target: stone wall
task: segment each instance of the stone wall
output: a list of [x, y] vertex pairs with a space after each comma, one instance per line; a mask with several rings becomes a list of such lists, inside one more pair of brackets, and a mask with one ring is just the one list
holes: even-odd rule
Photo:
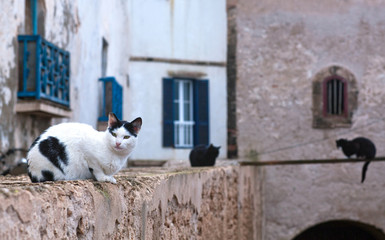
[[0, 177], [0, 235], [2, 239], [188, 239], [260, 239], [261, 220], [258, 216], [260, 209], [259, 185], [257, 181], [258, 171], [255, 167], [224, 166], [212, 168], [185, 168], [172, 170], [158, 169], [136, 169], [124, 170], [117, 176], [118, 184], [102, 183], [89, 180], [79, 181], [52, 182], [32, 184], [26, 176], [20, 177]]
[[[237, 36], [237, 78], [236, 82], [237, 96], [237, 142], [240, 157], [250, 157], [262, 160], [311, 159], [342, 157], [342, 153], [335, 146], [335, 139], [342, 137], [350, 139], [361, 135], [370, 138], [379, 146], [385, 145], [384, 132], [383, 103], [385, 99], [385, 82], [384, 73], [385, 59], [381, 53], [385, 51], [384, 41], [385, 37], [385, 18], [381, 10], [384, 6], [384, 1], [365, 1], [361, 0], [340, 2], [330, 1], [284, 1], [280, 0], [268, 1], [245, 0], [237, 2], [236, 8]], [[347, 107], [353, 110], [351, 128], [341, 127], [329, 129], [321, 129], [313, 128], [312, 82], [317, 73], [333, 65], [342, 66], [356, 77], [358, 98], [356, 111], [353, 106]], [[385, 148], [378, 147], [377, 156], [385, 155]]]
[[[260, 161], [341, 158], [345, 157], [340, 149], [336, 148], [335, 140], [339, 138], [351, 139], [360, 136], [368, 137], [377, 145], [377, 156], [385, 156], [384, 120], [385, 84], [385, 58], [381, 53], [385, 51], [385, 18], [381, 10], [385, 6], [384, 1], [366, 1], [360, 0], [339, 2], [328, 0], [324, 1], [245, 0], [236, 2], [236, 9], [231, 12], [236, 14], [236, 62], [237, 66], [236, 91], [236, 111], [238, 152], [240, 157]], [[263, 239], [291, 239], [304, 230], [319, 223], [335, 220], [348, 220], [361, 222], [385, 230], [383, 212], [385, 195], [383, 194], [385, 163], [377, 162], [369, 165], [365, 182], [361, 185], [360, 180], [363, 163], [353, 163], [322, 165], [296, 165], [263, 167], [261, 172], [263, 212]], [[357, 101], [350, 101], [351, 121], [343, 127], [337, 126], [321, 129], [313, 126], [315, 100], [312, 87], [317, 75], [332, 66], [339, 66], [355, 76], [355, 85], [349, 85], [357, 97]]]
[[383, 189], [385, 182], [383, 175], [385, 168], [384, 162], [372, 162], [369, 166], [367, 173], [367, 180], [360, 184], [363, 161], [359, 163], [324, 164], [302, 165], [279, 165], [263, 167], [262, 171], [263, 181], [262, 186], [263, 218], [263, 240], [283, 240], [292, 239], [307, 229], [318, 224], [336, 220], [351, 221], [367, 225], [380, 230], [382, 234], [380, 239], [385, 239], [385, 221], [384, 214], [385, 206], [384, 202], [385, 196]]

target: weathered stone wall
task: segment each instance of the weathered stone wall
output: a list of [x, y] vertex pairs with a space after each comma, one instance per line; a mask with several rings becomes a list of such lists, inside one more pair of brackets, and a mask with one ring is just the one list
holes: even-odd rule
[[[342, 153], [335, 148], [335, 139], [342, 137], [350, 139], [362, 135], [372, 139], [378, 147], [377, 156], [385, 155], [385, 149], [379, 146], [385, 145], [384, 131], [385, 127], [383, 102], [385, 101], [385, 82], [384, 73], [385, 59], [382, 54], [385, 50], [385, 17], [382, 11], [385, 1], [319, 1], [245, 0], [237, 2], [237, 109], [238, 147], [240, 157], [253, 157], [261, 160], [304, 159], [343, 157]], [[333, 65], [342, 66], [353, 74], [357, 80], [358, 98], [358, 106], [352, 117], [352, 124], [351, 128], [317, 129], [313, 128], [312, 103], [312, 80], [319, 71]]]
[[353, 221], [369, 225], [382, 231], [382, 240], [385, 236], [385, 219], [384, 215], [385, 207], [384, 201], [385, 195], [383, 189], [385, 182], [383, 175], [385, 168], [383, 162], [374, 162], [369, 165], [367, 174], [368, 178], [364, 183], [360, 183], [362, 163], [357, 163], [301, 165], [271, 166], [263, 167], [262, 199], [263, 205], [263, 240], [285, 240], [292, 239], [307, 229], [318, 224], [334, 220]]
[[27, 177], [12, 178], [0, 177], [0, 233], [1, 239], [182, 239], [260, 239], [261, 222], [258, 217], [260, 206], [259, 185], [257, 181], [258, 173], [255, 167], [224, 166], [212, 168], [187, 168], [176, 170], [154, 169], [134, 169], [122, 171], [117, 177], [118, 184], [102, 183], [89, 180], [80, 181], [51, 182], [35, 184], [30, 183]]
[[[236, 2], [237, 53], [236, 57], [237, 67], [236, 87], [237, 91], [237, 142], [240, 157], [262, 161], [273, 160], [344, 158], [342, 151], [336, 148], [335, 140], [341, 137], [351, 139], [358, 136], [364, 136], [373, 140], [377, 147], [377, 156], [385, 156], [384, 120], [385, 84], [385, 59], [382, 53], [385, 52], [385, 16], [382, 10], [385, 5], [385, 1], [365, 1], [361, 0], [345, 1], [328, 1], [241, 0]], [[383, 195], [385, 164], [380, 161], [369, 165], [365, 183], [360, 184], [361, 172], [363, 163], [351, 164], [272, 166], [262, 167], [262, 205], [263, 239], [290, 239], [311, 226], [330, 220], [355, 220], [385, 230]], [[342, 67], [354, 75], [358, 92], [357, 107], [353, 113], [351, 127], [327, 129], [313, 128], [312, 82], [317, 74], [324, 69], [334, 65]]]

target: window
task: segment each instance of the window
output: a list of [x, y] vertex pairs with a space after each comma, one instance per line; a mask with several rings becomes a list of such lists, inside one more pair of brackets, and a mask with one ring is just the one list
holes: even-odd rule
[[122, 115], [123, 95], [123, 89], [121, 85], [116, 81], [115, 77], [104, 77], [99, 79], [99, 81], [103, 83], [103, 87], [102, 100], [103, 100], [102, 107], [101, 115], [98, 119], [98, 121], [103, 122], [107, 122], [108, 120], [108, 115], [111, 111], [112, 112], [116, 115], [118, 119], [122, 119]]
[[193, 147], [193, 128], [194, 124], [193, 117], [193, 112], [192, 89], [192, 80], [175, 80], [174, 109], [175, 114], [174, 127], [174, 131], [175, 147]]
[[347, 112], [346, 100], [347, 94], [346, 89], [347, 91], [347, 86], [345, 86], [345, 80], [338, 76], [333, 76], [324, 80], [324, 116], [345, 116]]
[[208, 81], [206, 80], [185, 79], [177, 78], [165, 78], [163, 81], [163, 147], [189, 148], [199, 144], [208, 144], [209, 140], [208, 108]]
[[101, 76], [102, 78], [108, 76], [106, 75], [107, 71], [107, 65], [108, 49], [108, 43], [105, 38], [102, 38], [102, 49], [101, 70]]
[[319, 71], [314, 77], [312, 81], [313, 87], [313, 106], [312, 110], [313, 114], [313, 128], [327, 128], [350, 127], [352, 123], [352, 116], [357, 107], [358, 95], [358, 91], [356, 85], [356, 81], [355, 77], [351, 72], [344, 68], [339, 66], [330, 66]]

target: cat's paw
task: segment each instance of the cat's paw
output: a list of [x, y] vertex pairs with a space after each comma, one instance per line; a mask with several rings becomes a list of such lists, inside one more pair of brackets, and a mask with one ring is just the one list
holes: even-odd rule
[[113, 176], [109, 176], [105, 175], [99, 178], [97, 178], [97, 181], [104, 182], [109, 182], [115, 184], [117, 183], [115, 178]]

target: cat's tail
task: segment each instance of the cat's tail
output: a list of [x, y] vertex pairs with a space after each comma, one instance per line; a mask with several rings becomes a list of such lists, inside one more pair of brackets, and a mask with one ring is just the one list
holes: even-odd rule
[[366, 173], [368, 166], [370, 163], [370, 161], [368, 161], [363, 165], [362, 174], [362, 178], [361, 183], [363, 183], [365, 179], [366, 175]]

